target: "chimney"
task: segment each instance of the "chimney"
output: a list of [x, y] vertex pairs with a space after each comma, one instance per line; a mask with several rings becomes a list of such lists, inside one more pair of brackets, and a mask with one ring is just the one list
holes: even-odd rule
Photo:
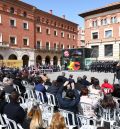
[[63, 19], [65, 19], [65, 15], [63, 15]]
[[51, 15], [53, 13], [51, 9], [49, 12]]

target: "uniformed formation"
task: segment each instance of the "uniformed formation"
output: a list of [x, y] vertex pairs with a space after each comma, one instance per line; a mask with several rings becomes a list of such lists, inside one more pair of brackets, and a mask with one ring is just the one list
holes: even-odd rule
[[93, 62], [90, 67], [91, 72], [105, 72], [105, 73], [109, 72], [114, 73], [116, 70], [116, 66], [118, 62], [119, 61], [96, 61], [98, 62]]

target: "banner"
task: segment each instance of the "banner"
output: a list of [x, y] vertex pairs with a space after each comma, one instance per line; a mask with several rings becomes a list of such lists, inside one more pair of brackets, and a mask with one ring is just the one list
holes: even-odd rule
[[23, 61], [21, 60], [0, 60], [0, 66], [4, 66], [12, 68], [21, 68], [23, 65]]

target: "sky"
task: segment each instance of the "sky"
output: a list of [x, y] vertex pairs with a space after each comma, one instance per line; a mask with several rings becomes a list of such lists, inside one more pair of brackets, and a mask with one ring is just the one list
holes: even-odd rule
[[49, 10], [53, 10], [53, 14], [57, 16], [62, 17], [64, 14], [66, 17], [66, 19], [76, 23], [80, 25], [78, 26], [84, 28], [84, 19], [79, 16], [78, 15], [78, 14], [91, 10], [105, 6], [108, 4], [112, 3], [113, 2], [120, 2], [120, 0], [20, 0], [26, 3], [30, 4], [37, 7], [37, 8], [46, 12], [49, 12]]

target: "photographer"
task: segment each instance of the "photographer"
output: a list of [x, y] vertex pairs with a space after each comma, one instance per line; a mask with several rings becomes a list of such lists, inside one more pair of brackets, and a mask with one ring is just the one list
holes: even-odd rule
[[[60, 108], [66, 110], [76, 113], [78, 112], [78, 105], [80, 101], [80, 95], [76, 89], [74, 89], [74, 83], [69, 83], [71, 82], [67, 81], [63, 84], [65, 85], [59, 89], [57, 95], [57, 97]], [[63, 92], [65, 92], [66, 93], [64, 99], [63, 96]]]

